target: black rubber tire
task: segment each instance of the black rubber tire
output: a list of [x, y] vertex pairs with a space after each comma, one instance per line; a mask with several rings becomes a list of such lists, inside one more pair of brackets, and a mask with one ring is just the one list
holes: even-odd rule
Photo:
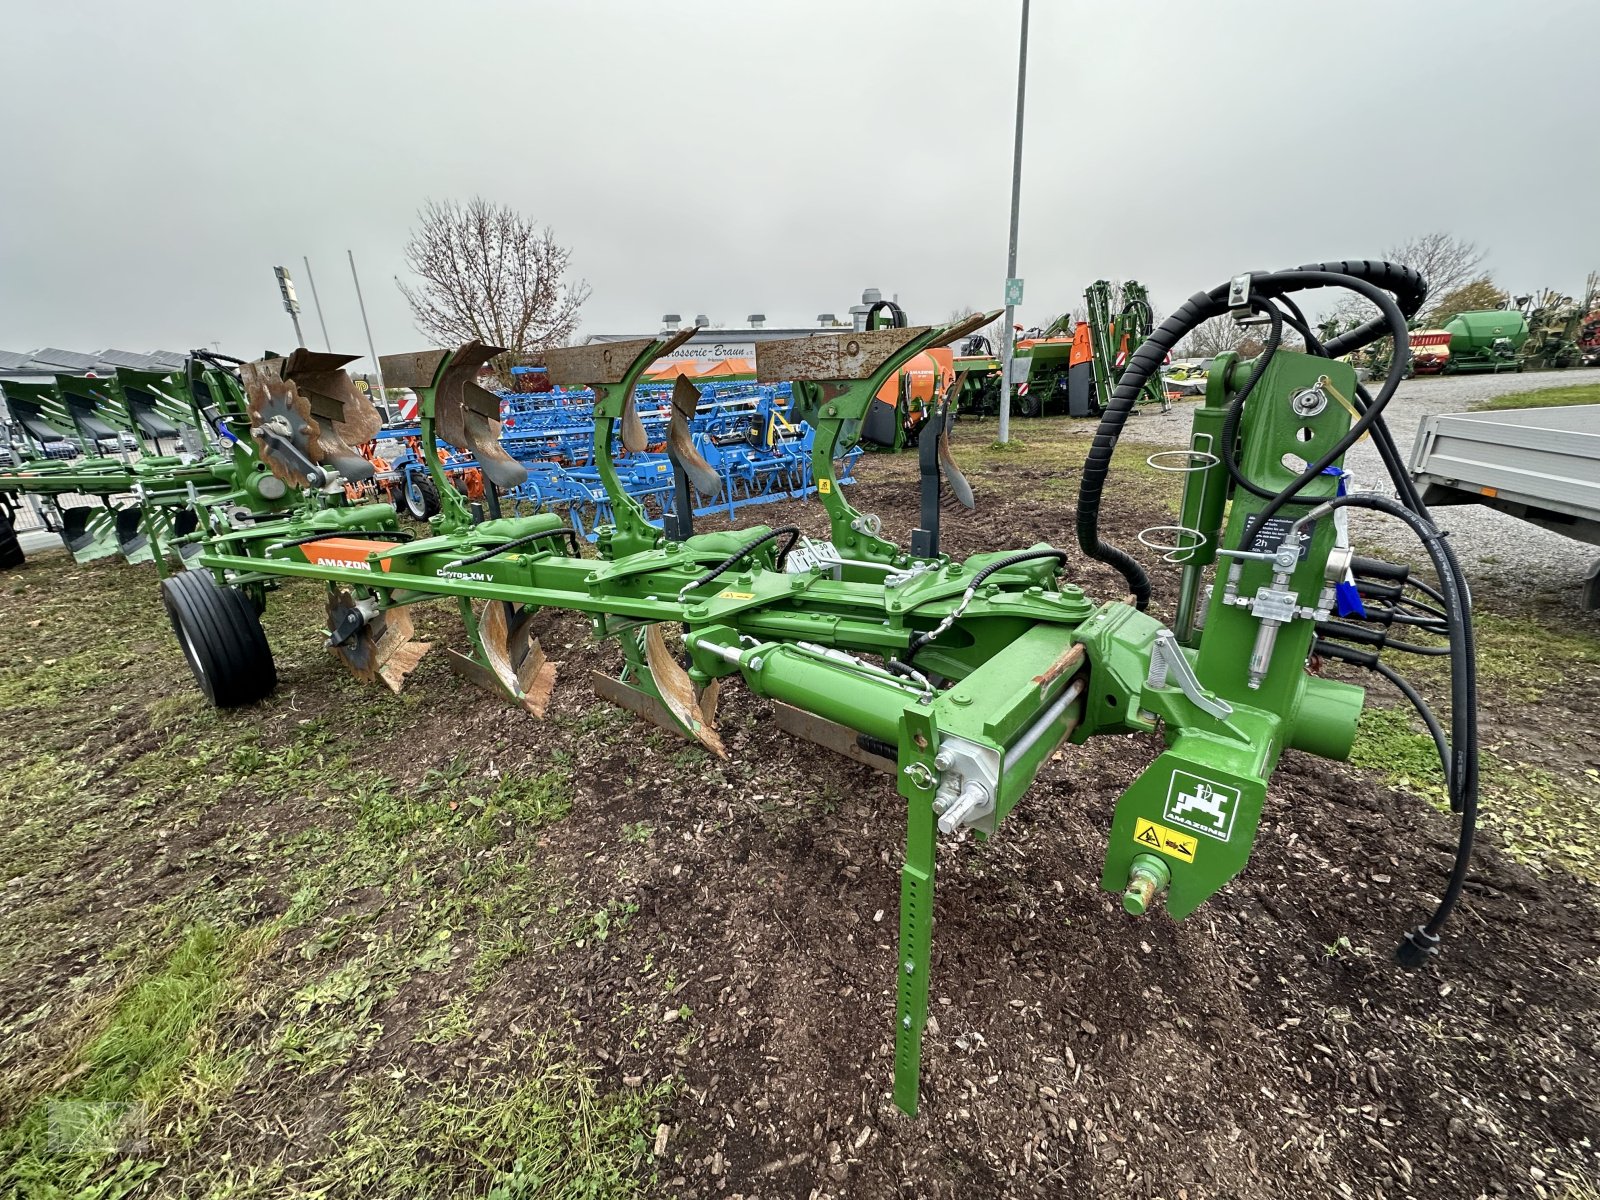
[[14, 528], [10, 514], [0, 510], [0, 570], [14, 569], [25, 564], [26, 557]]
[[431, 476], [423, 471], [410, 476], [401, 486], [405, 510], [417, 521], [426, 521], [440, 511], [439, 497]]
[[208, 572], [197, 570], [180, 573], [161, 582], [162, 598], [174, 630], [200, 688], [214, 706], [226, 709], [259, 701], [274, 691], [277, 679], [270, 648], [254, 606], [241, 590], [219, 585]]
[[1035, 418], [1041, 415], [1042, 407], [1040, 399], [1031, 389], [1028, 393], [1015, 396], [1016, 410], [1019, 415], [1026, 418]]

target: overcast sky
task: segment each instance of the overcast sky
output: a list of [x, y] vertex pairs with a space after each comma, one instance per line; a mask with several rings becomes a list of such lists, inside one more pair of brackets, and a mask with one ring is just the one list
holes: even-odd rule
[[[423, 347], [393, 281], [421, 201], [480, 193], [550, 223], [593, 288], [581, 332], [651, 331], [667, 310], [735, 325], [757, 310], [779, 325], [846, 309], [867, 285], [898, 296], [915, 322], [1002, 302], [1016, 62], [1018, 0], [549, 2], [231, 0], [227, 2], [11, 0], [0, 99], [7, 152], [0, 212], [0, 349], [185, 349], [214, 341], [242, 357], [292, 341], [270, 269], [282, 262], [298, 280], [308, 341], [322, 345], [300, 259], [309, 254], [335, 349], [366, 350], [345, 250], [354, 250], [380, 354]], [[1018, 269], [1028, 288], [1020, 319], [1037, 323], [1078, 302], [1085, 284], [1103, 275], [1145, 280], [1162, 309], [1243, 269], [1377, 254], [1398, 239], [1440, 228], [1481, 243], [1504, 286], [1575, 291], [1600, 263], [1600, 161], [1593, 125], [1600, 103], [1600, 5], [1593, 0], [1339, 0], [1335, 3], [1034, 0]]]

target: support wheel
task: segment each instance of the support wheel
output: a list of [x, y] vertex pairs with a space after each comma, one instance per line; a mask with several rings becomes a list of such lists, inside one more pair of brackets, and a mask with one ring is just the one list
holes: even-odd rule
[[274, 661], [256, 610], [244, 592], [218, 584], [207, 571], [189, 571], [161, 581], [162, 599], [176, 634], [200, 688], [215, 707], [228, 708], [256, 702], [272, 692], [277, 682]]
[[25, 564], [26, 559], [13, 525], [12, 519], [10, 514], [0, 510], [0, 570], [14, 569]]
[[406, 511], [417, 521], [426, 521], [440, 511], [439, 498], [432, 478], [424, 471], [406, 473], [404, 485], [404, 503]]

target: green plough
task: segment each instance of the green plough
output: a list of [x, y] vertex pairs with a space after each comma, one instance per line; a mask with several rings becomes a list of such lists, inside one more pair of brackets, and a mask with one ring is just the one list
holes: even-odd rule
[[[1308, 670], [1308, 662], [1344, 655], [1341, 585], [1375, 596], [1359, 579], [1393, 570], [1352, 558], [1343, 510], [1362, 506], [1337, 472], [1345, 450], [1362, 432], [1379, 431], [1388, 391], [1367, 398], [1344, 363], [1271, 345], [1258, 361], [1217, 360], [1189, 447], [1173, 452], [1186, 476], [1182, 514], [1163, 548], [1184, 570], [1176, 630], [1144, 612], [1150, 585], [1134, 560], [1101, 542], [1095, 520], [1115, 438], [1165, 354], [1193, 324], [1228, 312], [1252, 320], [1318, 273], [1395, 293], [1391, 309], [1416, 311], [1426, 286], [1403, 269], [1365, 263], [1242, 277], [1186, 303], [1128, 361], [1084, 470], [1078, 541], [1127, 576], [1131, 598], [1095, 601], [1073, 582], [1068, 552], [1047, 543], [953, 558], [938, 551], [938, 503], [925, 506], [915, 555], [884, 536], [876, 517], [855, 508], [833, 473], [839, 436], [864, 419], [876, 393], [913, 355], [964, 337], [994, 314], [951, 325], [831, 333], [759, 346], [759, 379], [792, 381], [817, 413], [813, 469], [829, 532], [815, 541], [793, 526], [664, 536], [620, 485], [612, 458], [614, 433], [635, 423], [633, 388], [673, 343], [671, 337], [546, 351], [541, 361], [557, 384], [595, 389], [594, 458], [617, 515], [588, 559], [555, 515], [501, 516], [495, 490], [517, 486], [523, 467], [499, 454], [496, 404], [473, 380], [495, 348], [476, 344], [385, 358], [385, 379], [420, 396], [423, 445], [442, 509], [423, 538], [403, 533], [390, 506], [345, 504], [341, 485], [362, 473], [354, 447], [373, 418], [332, 357], [307, 353], [200, 372], [205, 394], [176, 380], [121, 379], [111, 389], [135, 425], [149, 408], [216, 438], [198, 458], [134, 463], [138, 498], [158, 561], [172, 543], [189, 549], [189, 571], [163, 581], [164, 600], [197, 680], [218, 705], [260, 701], [276, 679], [257, 613], [268, 589], [297, 578], [319, 581], [329, 592], [328, 647], [359, 676], [397, 689], [426, 648], [413, 640], [408, 607], [440, 598], [458, 605], [468, 637], [449, 659], [463, 675], [538, 718], [557, 681], [537, 637], [544, 609], [585, 613], [595, 639], [617, 638], [626, 662], [620, 677], [592, 680], [600, 695], [718, 755], [717, 694], [733, 680], [774, 701], [784, 728], [890, 772], [907, 813], [897, 963], [895, 1103], [915, 1113], [928, 997], [937, 840], [992, 837], [1061, 743], [1130, 732], [1162, 740], [1166, 749], [1120, 799], [1108, 836], [1103, 881], [1135, 915], [1160, 907], [1182, 918], [1245, 869], [1275, 766], [1287, 747], [1339, 760], [1352, 746], [1363, 690]], [[492, 483], [482, 512], [457, 494], [436, 455], [436, 427], [475, 455]], [[1470, 628], [1448, 562], [1441, 570], [1444, 617], [1470, 680]], [[1469, 829], [1476, 762], [1458, 723], [1454, 772]], [[1431, 951], [1453, 895], [1399, 952], [1412, 965]], [[177, 536], [152, 513], [191, 512], [194, 532]], [[698, 474], [691, 438], [672, 437], [680, 471]]]

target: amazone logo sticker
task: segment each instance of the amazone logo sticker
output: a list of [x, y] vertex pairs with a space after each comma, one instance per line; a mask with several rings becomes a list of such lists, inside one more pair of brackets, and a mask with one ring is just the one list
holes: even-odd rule
[[1230, 840], [1240, 799], [1240, 791], [1234, 787], [1175, 770], [1173, 774], [1164, 808], [1164, 819], [1225, 843]]

